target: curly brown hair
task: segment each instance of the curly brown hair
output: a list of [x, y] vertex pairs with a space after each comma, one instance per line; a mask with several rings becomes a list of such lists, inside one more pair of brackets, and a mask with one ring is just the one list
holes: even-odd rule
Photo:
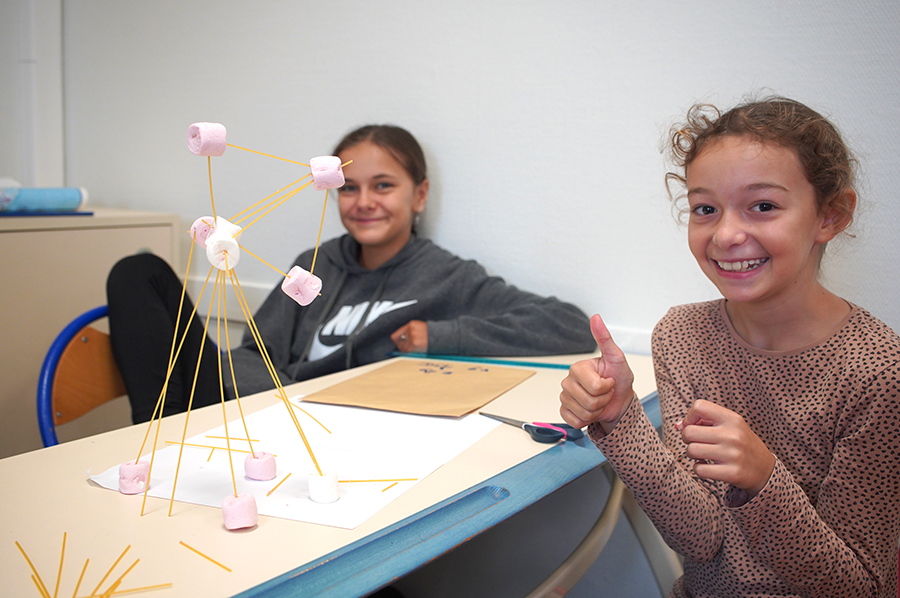
[[665, 175], [666, 185], [670, 197], [676, 205], [684, 198], [684, 193], [674, 194], [672, 190], [673, 183], [685, 189], [687, 168], [709, 143], [726, 136], [750, 136], [764, 143], [775, 143], [795, 152], [807, 178], [814, 188], [820, 211], [829, 208], [835, 210], [842, 230], [851, 224], [855, 205], [855, 196], [843, 192], [854, 187], [856, 161], [837, 129], [823, 116], [800, 102], [782, 97], [774, 96], [738, 105], [723, 114], [716, 107], [709, 104], [696, 104], [688, 110], [686, 121], [672, 127], [668, 143], [671, 162], [681, 169], [681, 173], [670, 172]]

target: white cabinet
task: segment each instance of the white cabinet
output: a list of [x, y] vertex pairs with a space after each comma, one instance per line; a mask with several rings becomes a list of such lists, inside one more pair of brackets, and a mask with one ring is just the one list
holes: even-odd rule
[[[47, 349], [65, 325], [84, 311], [106, 303], [105, 283], [110, 267], [122, 257], [144, 250], [149, 250], [165, 259], [179, 271], [177, 236], [181, 229], [177, 215], [94, 208], [92, 216], [0, 216], [0, 355], [0, 458], [42, 447], [36, 416], [36, 390], [39, 373]], [[57, 428], [60, 441], [130, 424], [130, 411], [126, 399], [121, 398], [76, 421]]]

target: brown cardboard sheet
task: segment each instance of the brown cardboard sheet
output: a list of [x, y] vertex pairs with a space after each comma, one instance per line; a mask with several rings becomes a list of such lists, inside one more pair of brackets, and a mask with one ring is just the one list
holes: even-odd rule
[[449, 416], [461, 416], [476, 410], [533, 375], [533, 370], [467, 362], [459, 362], [400, 359], [375, 370], [303, 397], [304, 401], [363, 407], [414, 414]]

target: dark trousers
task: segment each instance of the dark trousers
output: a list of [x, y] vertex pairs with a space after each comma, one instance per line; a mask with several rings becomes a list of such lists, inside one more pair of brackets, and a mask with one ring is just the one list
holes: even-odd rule
[[[183, 284], [164, 260], [152, 254], [139, 254], [124, 258], [114, 265], [107, 279], [107, 294], [111, 346], [115, 359], [123, 378], [131, 406], [133, 423], [150, 421], [165, 382]], [[187, 411], [198, 359], [200, 363], [191, 409], [220, 402], [217, 348], [208, 337], [203, 345], [202, 356], [200, 349], [203, 336], [203, 320], [195, 314], [168, 381], [162, 415]], [[193, 310], [193, 304], [185, 293], [175, 350]]]

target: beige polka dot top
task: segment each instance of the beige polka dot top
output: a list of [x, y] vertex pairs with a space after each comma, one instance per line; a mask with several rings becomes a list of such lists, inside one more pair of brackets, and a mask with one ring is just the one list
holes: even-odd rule
[[[856, 305], [836, 332], [818, 344], [788, 352], [770, 352], [752, 348], [734, 333], [721, 300], [672, 308], [654, 329], [652, 347], [663, 418], [663, 441], [635, 401], [614, 430], [606, 437], [595, 423], [588, 431], [672, 548], [684, 556], [684, 576], [677, 583], [670, 596], [768, 597], [785, 596], [896, 597], [900, 530], [900, 339], [890, 328]], [[694, 400], [703, 398], [739, 413], [777, 458], [774, 472], [763, 490], [750, 501], [743, 491], [729, 485], [696, 477], [675, 424], [682, 419]]]

